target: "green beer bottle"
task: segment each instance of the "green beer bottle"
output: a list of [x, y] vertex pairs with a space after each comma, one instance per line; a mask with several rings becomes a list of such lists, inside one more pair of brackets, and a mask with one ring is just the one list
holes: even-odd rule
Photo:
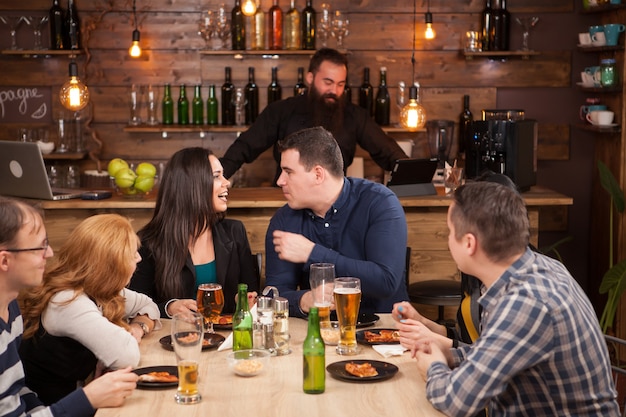
[[173, 100], [171, 94], [170, 84], [165, 84], [164, 89], [164, 94], [162, 102], [162, 120], [164, 125], [170, 125], [174, 123], [174, 105]]
[[189, 101], [186, 95], [186, 88], [183, 83], [180, 87], [180, 92], [177, 109], [178, 111], [178, 125], [189, 125]]
[[218, 101], [216, 97], [215, 85], [211, 84], [209, 87], [209, 96], [207, 100], [207, 124], [212, 125], [218, 125]]
[[201, 96], [201, 86], [196, 84], [194, 91], [194, 96], [192, 100], [192, 123], [195, 125], [202, 125], [204, 122], [204, 104], [203, 100]]
[[252, 317], [249, 309], [247, 295], [247, 284], [238, 284], [238, 294], [235, 313], [233, 316], [233, 351], [235, 351], [253, 348], [253, 339], [252, 335], [253, 329]]
[[309, 313], [307, 335], [303, 344], [303, 392], [310, 394], [318, 394], [325, 392], [325, 346], [320, 334], [319, 313], [317, 307], [311, 307]]

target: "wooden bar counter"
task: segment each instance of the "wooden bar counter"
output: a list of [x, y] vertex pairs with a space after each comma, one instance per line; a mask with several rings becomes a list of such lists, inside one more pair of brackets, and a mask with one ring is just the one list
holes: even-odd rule
[[[406, 212], [408, 231], [408, 244], [412, 250], [410, 278], [412, 282], [430, 279], [457, 279], [457, 268], [449, 253], [447, 246], [447, 234], [446, 215], [451, 199], [441, 194], [431, 196], [409, 197], [399, 198]], [[45, 221], [49, 239], [53, 248], [59, 248], [72, 229], [85, 218], [94, 214], [115, 212], [131, 218], [134, 226], [137, 230], [147, 223], [151, 217], [155, 204], [154, 194], [148, 198], [136, 200], [115, 196], [111, 199], [91, 201], [87, 200], [42, 201], [41, 204], [45, 211]], [[229, 194], [228, 217], [242, 220], [245, 224], [253, 253], [265, 253], [264, 243], [265, 234], [271, 217], [277, 209], [285, 204], [282, 192], [279, 188], [232, 188]], [[529, 211], [532, 244], [537, 245], [539, 229], [539, 208], [566, 206], [573, 204], [572, 198], [541, 187], [532, 187], [530, 191], [523, 193]]]

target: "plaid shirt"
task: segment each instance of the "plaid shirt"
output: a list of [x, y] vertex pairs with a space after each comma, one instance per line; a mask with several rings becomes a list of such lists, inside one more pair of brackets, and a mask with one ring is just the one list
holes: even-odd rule
[[528, 250], [488, 289], [479, 301], [483, 308], [481, 336], [474, 345], [452, 349], [456, 367], [453, 371], [441, 362], [433, 363], [428, 371], [427, 397], [435, 407], [448, 415], [469, 415], [488, 406], [490, 416], [619, 416], [616, 394], [611, 378], [610, 362], [605, 340], [594, 311], [586, 295], [562, 264], [550, 258]]

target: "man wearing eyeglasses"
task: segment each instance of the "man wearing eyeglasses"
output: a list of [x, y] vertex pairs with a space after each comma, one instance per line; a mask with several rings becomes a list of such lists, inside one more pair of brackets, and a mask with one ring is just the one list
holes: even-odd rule
[[41, 214], [34, 208], [26, 204], [0, 196], [0, 376], [0, 415], [13, 417], [30, 416], [44, 417], [53, 416], [92, 416], [97, 408], [121, 406], [127, 396], [131, 394], [136, 387], [137, 375], [131, 372], [130, 368], [108, 373], [98, 378], [83, 388], [79, 388], [66, 397], [48, 407], [43, 406], [35, 394], [25, 386], [24, 371], [18, 353], [23, 331], [23, 322], [16, 299], [20, 290], [41, 284], [47, 259], [53, 256], [53, 252], [49, 245]]

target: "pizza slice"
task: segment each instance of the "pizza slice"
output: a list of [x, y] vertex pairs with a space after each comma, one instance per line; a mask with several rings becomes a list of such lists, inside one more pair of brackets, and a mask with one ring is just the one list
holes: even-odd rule
[[178, 382], [178, 377], [167, 372], [151, 372], [139, 376], [139, 381], [143, 382], [162, 383], [174, 383]]
[[364, 334], [366, 340], [370, 343], [386, 343], [395, 342], [399, 341], [399, 335], [398, 331], [387, 329], [383, 329], [377, 332], [367, 331]]
[[361, 363], [363, 364], [359, 364], [352, 362], [350, 362], [345, 364], [345, 370], [349, 373], [355, 376], [363, 378], [364, 377], [373, 377], [378, 375], [377, 370], [373, 367], [371, 363], [367, 362]]

